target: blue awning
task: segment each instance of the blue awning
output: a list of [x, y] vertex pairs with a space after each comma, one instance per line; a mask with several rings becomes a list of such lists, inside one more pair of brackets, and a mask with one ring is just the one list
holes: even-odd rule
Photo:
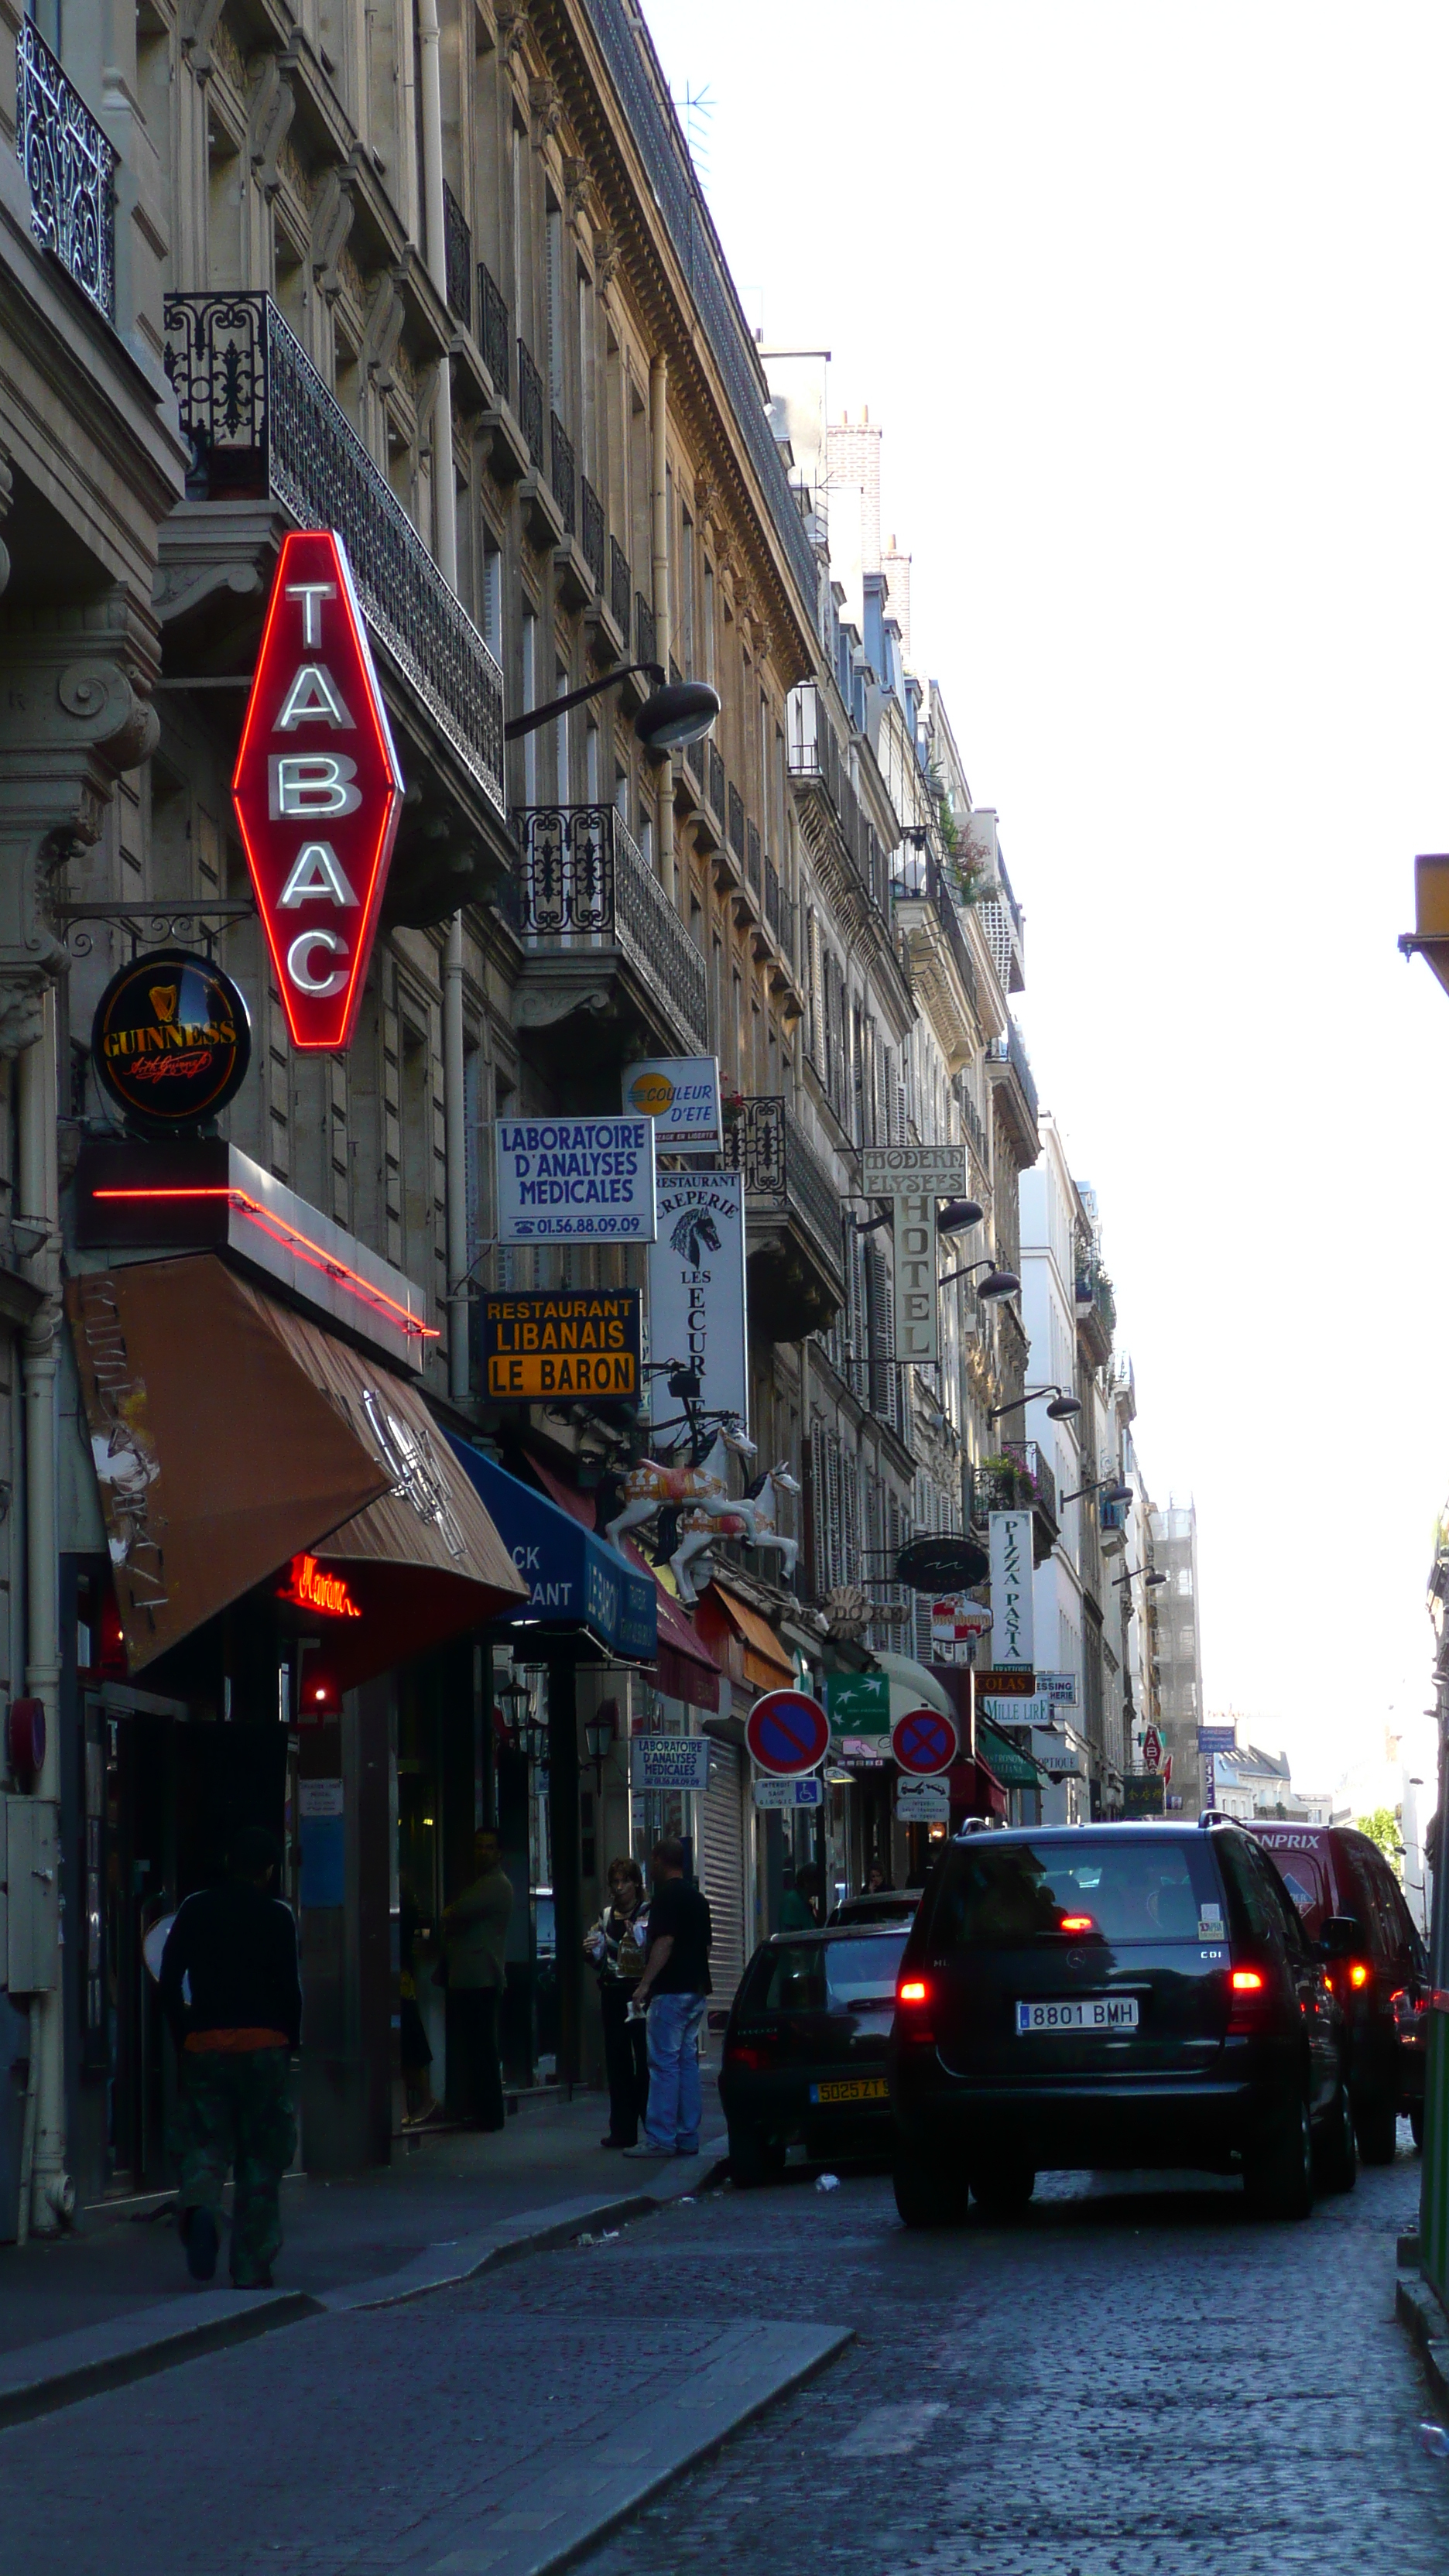
[[602, 1648], [625, 1659], [654, 1662], [657, 1648], [656, 1592], [652, 1577], [631, 1565], [621, 1553], [472, 1445], [449, 1433], [445, 1436], [493, 1521], [503, 1545], [531, 1590], [529, 1602], [491, 1624], [508, 1630], [541, 1627], [587, 1632]]

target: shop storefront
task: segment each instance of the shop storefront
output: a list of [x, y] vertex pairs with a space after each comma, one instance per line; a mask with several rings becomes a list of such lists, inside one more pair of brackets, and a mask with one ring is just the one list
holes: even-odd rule
[[[67, 1288], [71, 1439], [62, 1462], [65, 1632], [63, 1804], [68, 1883], [83, 1892], [83, 1926], [66, 1959], [72, 2155], [83, 2194], [162, 2181], [172, 2069], [153, 1981], [160, 1926], [188, 1893], [215, 1878], [237, 1825], [263, 1823], [284, 1847], [283, 1892], [298, 1909], [307, 2038], [299, 2095], [303, 2160], [315, 2171], [386, 2159], [393, 2126], [397, 2007], [393, 1806], [402, 1677], [424, 1657], [440, 1658], [450, 1699], [472, 1709], [472, 1633], [523, 1596], [522, 1579], [404, 1368], [421, 1343], [419, 1292], [230, 1150], [219, 1182], [176, 1181], [174, 1149], [106, 1148], [81, 1164], [73, 1273]], [[166, 1191], [215, 1186], [219, 1197], [177, 1202]]]

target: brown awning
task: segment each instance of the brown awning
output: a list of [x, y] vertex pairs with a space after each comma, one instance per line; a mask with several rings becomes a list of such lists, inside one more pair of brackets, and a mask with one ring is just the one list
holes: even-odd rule
[[761, 1692], [793, 1686], [796, 1678], [793, 1662], [762, 1613], [716, 1576], [701, 1597], [694, 1618], [701, 1637], [737, 1682]]
[[383, 1626], [398, 1627], [406, 1653], [489, 1618], [527, 1591], [482, 1505], [411, 1385], [241, 1279], [214, 1256], [201, 1255], [84, 1274], [67, 1283], [67, 1302], [129, 1664], [136, 1671], [300, 1554], [328, 1541], [327, 1558], [357, 1564], [384, 1622], [345, 1640], [343, 1685], [398, 1658], [382, 1648]]

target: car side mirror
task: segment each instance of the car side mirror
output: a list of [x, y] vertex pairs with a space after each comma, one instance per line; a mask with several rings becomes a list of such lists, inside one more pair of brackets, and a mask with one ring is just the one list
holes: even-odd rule
[[1342, 1959], [1360, 1945], [1361, 1937], [1357, 1919], [1351, 1916], [1327, 1916], [1322, 1925], [1318, 1947], [1321, 1955], [1328, 1959]]

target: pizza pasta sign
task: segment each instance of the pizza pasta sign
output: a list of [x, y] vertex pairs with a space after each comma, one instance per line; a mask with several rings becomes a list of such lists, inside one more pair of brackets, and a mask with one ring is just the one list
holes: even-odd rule
[[232, 783], [233, 805], [294, 1048], [340, 1051], [351, 1043], [399, 818], [403, 782], [345, 548], [334, 531], [291, 532], [283, 539]]

